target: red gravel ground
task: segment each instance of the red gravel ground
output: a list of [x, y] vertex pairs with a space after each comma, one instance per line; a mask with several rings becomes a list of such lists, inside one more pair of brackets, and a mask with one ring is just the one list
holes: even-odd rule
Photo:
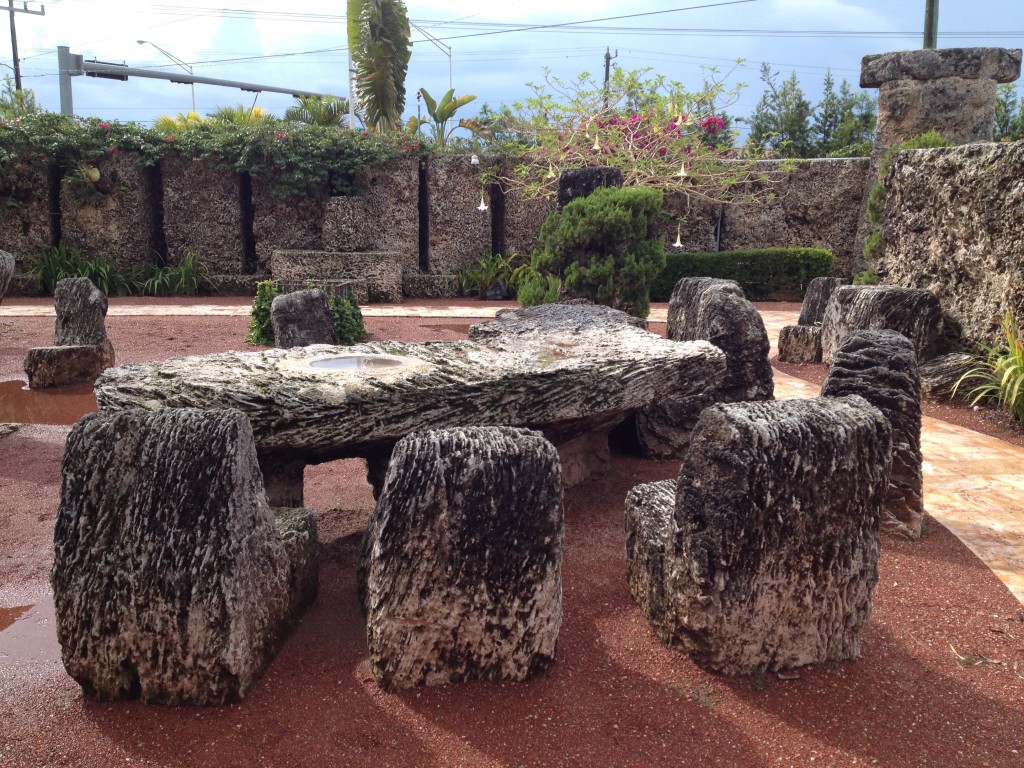
[[[610, 473], [566, 494], [565, 613], [556, 665], [542, 677], [520, 684], [474, 683], [389, 694], [377, 690], [368, 668], [364, 626], [354, 593], [358, 541], [374, 504], [359, 461], [335, 462], [306, 470], [306, 502], [318, 512], [325, 553], [319, 598], [266, 674], [240, 706], [175, 710], [129, 702], [101, 704], [85, 699], [60, 664], [47, 585], [52, 532], [59, 495], [59, 464], [68, 427], [32, 425], [0, 440], [0, 766], [653, 766], [1024, 766], [1024, 610], [992, 573], [946, 530], [932, 520], [917, 544], [885, 536], [872, 620], [862, 635], [861, 660], [800, 670], [791, 680], [775, 676], [727, 678], [704, 672], [681, 653], [662, 647], [630, 598], [625, 579], [623, 496], [636, 483], [674, 477], [679, 464], [617, 456]], [[110, 317], [107, 326], [121, 363], [244, 347], [246, 317]], [[53, 319], [1, 318], [0, 323], [0, 382], [19, 378], [25, 348], [50, 343]], [[452, 319], [367, 319], [373, 337], [413, 340], [464, 338], [467, 321]]]

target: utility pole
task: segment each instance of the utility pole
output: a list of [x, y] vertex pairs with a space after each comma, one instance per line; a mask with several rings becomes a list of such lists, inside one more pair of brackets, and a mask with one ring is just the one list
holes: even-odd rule
[[22, 13], [45, 16], [45, 6], [41, 6], [40, 11], [32, 11], [27, 8], [27, 2], [22, 2], [22, 8], [16, 8], [14, 4], [14, 0], [8, 0], [8, 10], [10, 18], [10, 24], [11, 42], [15, 87], [18, 92], [22, 90], [20, 66], [20, 62], [18, 54], [16, 29], [15, 20], [15, 13]]
[[607, 109], [609, 102], [610, 76], [610, 71], [611, 61], [619, 55], [617, 49], [614, 57], [610, 52], [610, 47], [607, 47], [604, 57], [605, 68], [604, 71], [604, 108]]
[[926, 4], [924, 30], [924, 38], [923, 49], [935, 49], [937, 46], [937, 30], [938, 20], [939, 0], [926, 0]]

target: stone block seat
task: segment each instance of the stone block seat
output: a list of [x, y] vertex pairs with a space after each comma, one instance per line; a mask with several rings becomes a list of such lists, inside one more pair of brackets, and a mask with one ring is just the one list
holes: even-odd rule
[[95, 381], [102, 371], [115, 364], [115, 355], [113, 347], [106, 335], [105, 318], [108, 308], [107, 298], [87, 277], [77, 277], [58, 280], [54, 293], [54, 302], [56, 314], [54, 346], [29, 348], [23, 365], [31, 389], [41, 389]]
[[714, 405], [702, 412], [676, 479], [637, 486], [628, 493], [626, 505], [627, 571], [630, 590], [664, 644], [685, 648], [699, 664], [719, 673], [738, 675], [855, 658], [859, 655], [859, 632], [870, 616], [872, 592], [878, 578], [880, 516], [889, 477], [891, 427], [884, 415], [860, 396]]
[[562, 616], [561, 562], [564, 535], [561, 472], [557, 449], [538, 432], [511, 427], [464, 427], [412, 433], [397, 444], [384, 486], [364, 537], [359, 575], [360, 600], [366, 617], [371, 670], [378, 683], [387, 691], [475, 679], [522, 681], [553, 664]]
[[252, 425], [267, 493], [276, 506], [301, 506], [304, 466], [353, 456], [367, 459], [370, 481], [379, 493], [395, 442], [412, 432], [456, 426], [514, 426], [538, 429], [563, 453], [563, 478], [569, 486], [604, 468], [610, 430], [671, 392], [683, 399], [717, 388], [726, 372], [723, 352], [706, 342], [673, 342], [636, 326], [627, 315], [608, 308], [582, 305], [552, 305], [503, 313], [486, 331], [475, 325], [470, 341], [414, 343], [387, 341], [340, 347], [321, 345], [256, 352], [232, 352], [127, 365], [107, 370], [95, 385], [101, 412], [140, 407], [152, 410], [168, 407], [236, 408], [246, 413]]
[[273, 250], [271, 257], [272, 278], [292, 290], [306, 287], [306, 281], [315, 280], [329, 290], [334, 283], [340, 281], [352, 287], [358, 299], [362, 298], [359, 293], [361, 287], [357, 281], [366, 281], [366, 301], [384, 303], [402, 303], [403, 270], [400, 253], [385, 251], [342, 252], [318, 250]]
[[71, 429], [64, 454], [60, 505], [55, 529], [52, 577], [57, 631], [65, 668], [89, 696], [104, 700], [140, 698], [147, 703], [174, 705], [219, 705], [243, 699], [316, 596], [318, 584], [317, 536], [314, 512], [302, 509], [272, 510], [263, 492], [251, 427], [242, 412], [226, 410], [165, 409], [157, 412], [134, 410], [87, 415]]
[[795, 363], [820, 363], [822, 358], [821, 341], [821, 325], [829, 299], [836, 288], [847, 283], [846, 279], [833, 277], [818, 277], [810, 281], [805, 292], [797, 325], [782, 327], [778, 342], [778, 358], [780, 362]]

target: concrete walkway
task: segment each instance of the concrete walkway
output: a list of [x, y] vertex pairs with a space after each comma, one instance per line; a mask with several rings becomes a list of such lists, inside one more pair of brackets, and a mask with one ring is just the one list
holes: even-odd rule
[[[930, 515], [964, 542], [1003, 582], [1020, 602], [1024, 603], [1024, 448], [925, 416], [922, 429], [925, 508]], [[221, 302], [204, 304], [147, 304], [140, 301], [112, 299], [109, 316], [154, 316], [199, 315], [241, 316], [249, 313], [250, 299], [227, 298]], [[472, 303], [463, 304], [432, 302], [420, 305], [373, 305], [361, 308], [365, 317], [422, 317], [480, 319], [492, 318], [500, 306]], [[0, 317], [42, 317], [55, 316], [50, 301], [14, 299], [0, 307]], [[785, 399], [818, 396], [818, 386], [775, 370], [776, 398]], [[761, 310], [775, 352], [780, 327], [796, 323], [797, 312]], [[667, 304], [653, 305], [649, 319], [654, 322], [666, 322]]]

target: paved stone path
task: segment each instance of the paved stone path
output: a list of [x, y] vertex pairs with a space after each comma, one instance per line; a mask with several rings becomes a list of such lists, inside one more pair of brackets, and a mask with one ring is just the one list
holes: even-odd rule
[[[1018, 600], [1024, 603], [1024, 449], [979, 433], [924, 416], [922, 431], [922, 450], [924, 458], [924, 497], [926, 511], [959, 538], [1003, 581]], [[153, 305], [112, 300], [108, 316], [153, 316], [198, 315], [242, 316], [249, 313], [249, 299], [227, 298], [222, 303]], [[365, 317], [444, 317], [482, 319], [491, 318], [500, 307], [436, 303], [429, 305], [373, 305], [361, 308]], [[783, 399], [818, 396], [818, 386], [775, 370], [776, 397]], [[0, 307], [0, 317], [45, 317], [54, 315], [52, 304], [14, 301]], [[782, 326], [796, 323], [797, 312], [765, 310], [762, 314], [774, 349]], [[667, 304], [653, 306], [649, 319], [654, 322], [666, 322]]]

